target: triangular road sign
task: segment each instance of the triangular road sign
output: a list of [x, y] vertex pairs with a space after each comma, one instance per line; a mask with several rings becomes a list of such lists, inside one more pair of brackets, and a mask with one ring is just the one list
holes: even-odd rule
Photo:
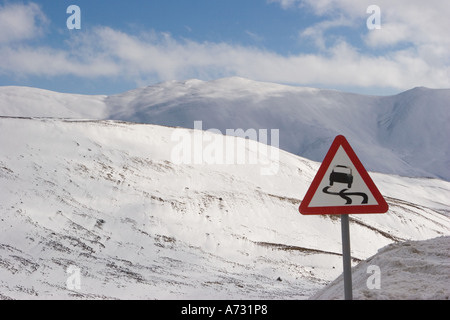
[[334, 140], [318, 171], [299, 208], [300, 213], [305, 215], [324, 214], [352, 214], [375, 213], [384, 213], [388, 211], [388, 205], [344, 136], [339, 135]]

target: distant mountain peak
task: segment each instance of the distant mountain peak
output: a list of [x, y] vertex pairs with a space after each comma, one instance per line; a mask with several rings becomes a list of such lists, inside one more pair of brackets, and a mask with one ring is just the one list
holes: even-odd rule
[[20, 116], [107, 119], [180, 127], [193, 128], [195, 121], [203, 121], [204, 130], [215, 128], [223, 132], [227, 129], [278, 129], [280, 149], [317, 161], [322, 160], [333, 138], [339, 134], [345, 135], [359, 151], [368, 170], [411, 176], [439, 177], [450, 181], [449, 162], [450, 146], [447, 141], [450, 134], [448, 103], [450, 99], [450, 89], [433, 89], [418, 87], [393, 96], [371, 96], [305, 87], [298, 87], [251, 80], [240, 77], [230, 77], [209, 81], [190, 79], [183, 81], [170, 81], [109, 96], [93, 96], [62, 94], [44, 90], [16, 87], [0, 87], [0, 116]]

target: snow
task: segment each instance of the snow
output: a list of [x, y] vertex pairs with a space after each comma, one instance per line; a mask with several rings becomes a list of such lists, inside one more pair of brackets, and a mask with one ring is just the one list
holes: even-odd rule
[[101, 119], [107, 114], [107, 107], [104, 102], [106, 96], [92, 96], [60, 93], [41, 89], [26, 87], [4, 86], [0, 88], [0, 116], [44, 117], [75, 118], [86, 118]]
[[329, 146], [336, 135], [341, 134], [347, 138], [368, 170], [411, 177], [432, 177], [450, 180], [450, 143], [448, 138], [450, 134], [448, 102], [450, 98], [450, 89], [439, 89], [415, 88], [393, 96], [367, 96], [336, 91], [315, 89], [252, 81], [247, 79], [234, 77], [211, 81], [190, 80], [184, 81], [171, 81], [110, 96], [84, 96], [58, 93], [26, 87], [0, 87], [0, 114], [7, 116], [109, 119], [190, 128], [194, 128], [194, 121], [202, 120], [204, 130], [215, 128], [224, 133], [226, 129], [280, 129], [280, 148], [291, 153], [316, 161], [321, 161]]
[[[357, 300], [450, 300], [450, 237], [446, 236], [422, 241], [408, 241], [392, 244], [380, 249], [378, 253], [352, 269], [353, 290], [353, 298]], [[343, 292], [344, 288], [342, 276], [339, 276], [336, 280], [314, 295], [309, 299], [326, 300], [343, 299]]]
[[[261, 175], [261, 164], [216, 164], [175, 163], [172, 152], [179, 142], [172, 140], [175, 131], [194, 137], [199, 132], [189, 129], [110, 121], [2, 117], [0, 121], [0, 213], [0, 292], [2, 298], [29, 299], [308, 299], [342, 273], [340, 227], [339, 218], [331, 216], [301, 216], [298, 207], [320, 164], [275, 148], [269, 150], [279, 157], [271, 160], [278, 169], [276, 175]], [[389, 244], [411, 240], [425, 240], [450, 235], [449, 205], [450, 182], [438, 179], [414, 178], [371, 172], [372, 178], [387, 200], [391, 210], [386, 214], [354, 215], [350, 216], [353, 265], [370, 257]], [[80, 289], [68, 288], [67, 282], [74, 267], [80, 270]], [[221, 136], [226, 142], [245, 141], [241, 138]], [[254, 149], [253, 142], [247, 141], [246, 153]]]
[[[0, 87], [0, 299], [343, 299], [340, 219], [336, 216], [302, 216], [297, 209], [336, 134], [345, 135], [390, 206], [386, 214], [350, 215], [351, 250], [353, 267], [354, 295], [355, 299], [449, 299], [450, 174], [449, 111], [450, 89], [415, 88], [394, 96], [378, 97], [260, 82], [234, 77], [207, 82], [198, 80], [172, 81], [111, 96], [89, 96], [59, 93], [27, 87]], [[202, 130], [217, 128], [222, 134], [228, 129], [280, 129], [280, 149], [245, 139], [192, 129], [196, 120], [202, 120]], [[244, 146], [229, 159], [219, 156], [217, 146]], [[380, 270], [380, 288], [371, 289], [369, 268], [374, 266]], [[187, 158], [180, 157], [181, 137], [194, 144]], [[240, 163], [238, 157], [243, 153], [250, 158], [256, 156], [256, 163]], [[75, 275], [80, 287], [69, 286]]]

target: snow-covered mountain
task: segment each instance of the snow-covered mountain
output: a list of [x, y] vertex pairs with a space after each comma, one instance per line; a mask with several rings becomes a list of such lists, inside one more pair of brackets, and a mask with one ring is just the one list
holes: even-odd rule
[[[182, 135], [194, 138], [200, 133], [194, 130], [116, 121], [0, 117], [0, 298], [25, 298], [52, 299], [56, 298], [133, 299], [307, 299], [342, 273], [340, 219], [332, 216], [303, 216], [298, 213], [298, 207], [318, 168], [319, 163], [270, 147], [267, 153], [256, 153], [263, 158], [255, 164], [240, 164], [236, 161], [226, 164], [178, 163], [173, 151], [179, 147], [179, 140], [173, 138]], [[391, 207], [387, 214], [351, 215], [352, 256], [354, 264], [375, 254], [379, 249], [396, 241], [427, 239], [450, 235], [450, 182], [438, 179], [404, 177], [371, 172], [372, 177]], [[70, 117], [88, 117], [90, 112], [104, 115], [113, 98], [80, 96], [81, 101], [63, 99], [57, 103], [47, 91], [49, 111], [63, 105], [69, 110], [77, 110], [77, 104], [85, 104], [79, 113]], [[256, 142], [233, 137], [202, 133], [210, 137], [224, 139], [225, 144], [243, 142], [247, 155], [264, 146]], [[276, 175], [261, 175], [261, 168], [273, 164], [278, 168]], [[11, 89], [9, 94], [2, 93], [15, 101], [24, 97], [11, 98], [14, 90], [41, 95], [43, 91]], [[9, 109], [24, 115], [21, 105], [12, 103]], [[41, 115], [40, 98], [36, 98], [38, 111], [28, 116]], [[164, 84], [158, 89], [164, 93], [164, 86], [184, 86], [188, 84]], [[152, 96], [157, 88], [147, 88]], [[277, 158], [264, 157], [273, 152]], [[314, 90], [301, 89], [312, 94]], [[114, 99], [125, 99], [125, 95]]]
[[342, 133], [358, 151], [358, 155], [368, 170], [414, 177], [437, 177], [450, 181], [450, 105], [450, 89], [437, 89], [417, 88], [392, 96], [367, 96], [328, 90], [305, 88], [253, 81], [235, 77], [210, 81], [190, 80], [182, 82], [171, 81], [110, 96], [85, 96], [56, 93], [38, 89], [17, 87], [0, 87], [0, 114], [6, 116], [21, 116], [108, 119], [194, 128], [194, 122], [201, 119], [203, 130], [214, 128], [226, 133], [226, 129], [279, 129], [279, 145], [281, 149], [320, 162], [335, 136]]

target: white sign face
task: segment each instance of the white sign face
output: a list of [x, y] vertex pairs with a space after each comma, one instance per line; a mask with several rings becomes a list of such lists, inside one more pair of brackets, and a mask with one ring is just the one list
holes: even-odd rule
[[341, 135], [336, 137], [331, 146], [299, 207], [300, 213], [305, 215], [316, 214], [349, 214], [372, 213], [384, 213], [388, 211], [388, 205], [344, 136]]
[[331, 162], [320, 184], [309, 205], [310, 207], [314, 207], [354, 205], [377, 205], [378, 203], [366, 184], [363, 180], [345, 151], [341, 145], [337, 151], [335, 156]]

